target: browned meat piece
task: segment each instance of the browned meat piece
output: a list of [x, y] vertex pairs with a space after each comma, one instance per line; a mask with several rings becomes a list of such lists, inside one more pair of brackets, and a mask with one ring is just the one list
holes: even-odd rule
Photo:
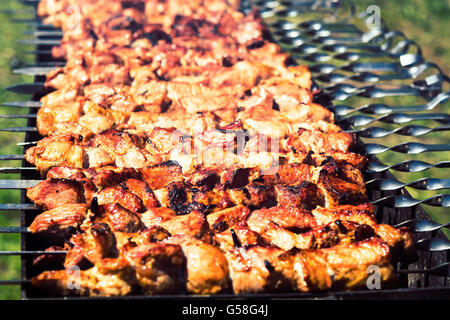
[[289, 250], [298, 247], [303, 249], [308, 248], [310, 243], [306, 241], [303, 242], [301, 236], [304, 234], [308, 234], [309, 232], [302, 233], [298, 234], [280, 226], [276, 222], [270, 221], [263, 230], [260, 235], [265, 242], [284, 250]]
[[186, 284], [186, 258], [179, 245], [162, 243], [150, 243], [137, 246], [127, 251], [125, 254], [126, 259], [130, 262], [131, 266], [135, 269], [137, 281], [145, 294], [161, 294], [174, 293], [182, 291]]
[[316, 185], [311, 183], [307, 181], [304, 181], [298, 185], [291, 186], [281, 185], [276, 185], [275, 188], [276, 195], [277, 205], [283, 207], [293, 207], [310, 210], [314, 208], [319, 205], [323, 205], [324, 201], [323, 195], [321, 191]]
[[325, 225], [316, 227], [306, 232], [300, 233], [295, 233], [279, 226], [279, 225], [273, 222], [269, 223], [262, 234], [261, 234], [264, 240], [285, 250], [289, 250], [293, 248], [304, 249], [318, 249], [331, 247], [340, 244], [345, 244], [357, 242], [371, 237], [376, 235], [374, 229], [367, 225], [361, 225], [356, 222], [336, 220]]
[[251, 230], [243, 223], [238, 224], [234, 224], [231, 228], [226, 229], [225, 231], [219, 232], [214, 234], [214, 240], [218, 243], [221, 250], [225, 252], [233, 248], [240, 247], [245, 247], [257, 245], [262, 245], [266, 243], [258, 233]]
[[313, 166], [306, 164], [300, 163], [295, 164], [291, 164], [281, 165], [277, 167], [275, 173], [272, 175], [267, 174], [262, 177], [265, 182], [272, 184], [277, 184], [288, 185], [293, 186], [302, 184], [305, 181], [313, 182], [313, 183], [317, 181], [316, 175], [315, 171], [317, 171]]
[[364, 287], [368, 276], [367, 268], [372, 265], [380, 266], [382, 285], [389, 285], [393, 277], [393, 268], [390, 262], [389, 247], [382, 241], [376, 238], [371, 238], [352, 244], [345, 244], [323, 249], [313, 250], [295, 250], [286, 251], [273, 247], [256, 247], [233, 249], [227, 252], [234, 293], [251, 293], [293, 290], [300, 291], [315, 291], [333, 289], [356, 289]]
[[67, 231], [73, 228], [79, 228], [87, 215], [87, 209], [86, 204], [66, 204], [54, 209], [43, 212], [36, 217], [28, 229], [32, 232], [57, 237], [63, 237]]
[[181, 167], [177, 164], [173, 162], [164, 162], [159, 165], [150, 167], [143, 168], [139, 169], [143, 179], [148, 185], [152, 190], [159, 189], [165, 187], [169, 184], [175, 182], [182, 181], [183, 177]]
[[44, 173], [53, 166], [57, 166], [67, 164], [74, 167], [83, 168], [83, 152], [82, 148], [74, 143], [75, 139], [72, 135], [66, 135], [64, 136], [51, 136], [43, 139], [38, 142], [37, 146], [27, 149], [26, 154], [26, 160], [36, 166], [40, 171]]
[[141, 198], [134, 193], [128, 190], [126, 186], [124, 188], [120, 186], [115, 186], [113, 187], [109, 187], [102, 190], [96, 194], [97, 201], [99, 205], [119, 204], [123, 207], [131, 211], [136, 213], [145, 211], [145, 207]]
[[179, 145], [182, 141], [182, 137], [183, 137], [182, 133], [175, 128], [163, 128], [155, 127], [152, 131], [148, 137], [147, 141], [149, 145], [155, 149], [155, 153], [160, 153], [165, 154], [170, 152], [175, 146]]
[[196, 210], [193, 210], [192, 212], [186, 215], [176, 216], [169, 220], [160, 223], [160, 226], [165, 229], [168, 230], [171, 235], [186, 235], [200, 239], [204, 240], [208, 240], [208, 236], [209, 230], [207, 221], [203, 213]]
[[39, 170], [44, 173], [54, 166], [68, 166], [78, 168], [94, 168], [114, 165], [118, 167], [140, 168], [156, 164], [161, 162], [161, 157], [157, 155], [152, 155], [144, 149], [145, 143], [142, 138], [135, 135], [114, 130], [108, 130], [95, 135], [85, 143], [74, 138], [74, 136], [50, 136], [39, 141], [37, 146], [28, 149], [26, 155], [27, 161], [36, 165]]
[[389, 225], [385, 224], [376, 224], [371, 227], [375, 230], [377, 235], [389, 245], [392, 249], [392, 257], [395, 262], [400, 257], [409, 262], [414, 262], [417, 258], [417, 253], [415, 249], [415, 239], [410, 229], [403, 227], [397, 229]]
[[95, 169], [92, 168], [88, 169], [83, 169], [67, 167], [54, 167], [48, 171], [47, 178], [66, 179], [85, 181], [91, 181], [98, 188], [103, 188], [118, 184], [129, 179], [136, 179], [140, 177], [139, 173], [136, 169], [128, 168], [106, 167]]
[[273, 205], [275, 202], [275, 191], [273, 187], [265, 185], [251, 183], [244, 187], [240, 188], [231, 189], [227, 192], [230, 198], [235, 204], [241, 204], [249, 207], [256, 208]]
[[218, 169], [199, 169], [201, 170], [197, 170], [190, 175], [187, 179], [187, 181], [188, 185], [197, 187], [203, 190], [210, 190], [212, 189], [220, 182], [219, 171]]
[[250, 212], [248, 208], [244, 206], [237, 206], [229, 208], [223, 210], [217, 211], [206, 216], [210, 229], [215, 232], [219, 233], [224, 231], [237, 224], [242, 221], [246, 220]]
[[176, 217], [177, 216], [175, 211], [165, 207], [158, 207], [156, 208], [152, 208], [148, 210], [141, 214], [141, 219], [147, 228], [149, 228], [152, 226], [159, 226], [164, 222], [168, 221]]
[[160, 242], [170, 237], [170, 233], [166, 230], [160, 227], [156, 226], [152, 226], [141, 231], [134, 233], [119, 232], [119, 231], [114, 232], [116, 248], [119, 256], [123, 256], [126, 252], [133, 248], [137, 246], [156, 242]]
[[307, 153], [310, 151], [317, 153], [332, 151], [348, 152], [356, 142], [355, 137], [353, 134], [341, 132], [335, 133], [324, 133], [319, 130], [307, 130], [300, 128], [297, 135], [291, 135], [287, 141], [287, 145], [297, 151]]
[[351, 204], [355, 205], [365, 203], [368, 201], [367, 195], [364, 188], [359, 185], [353, 183], [347, 182], [332, 175], [324, 173], [324, 171], [321, 171], [318, 186], [323, 192], [325, 200], [325, 207], [333, 207], [337, 205]]
[[91, 196], [86, 197], [85, 186], [88, 186], [73, 180], [63, 179], [55, 179], [51, 178], [40, 182], [36, 186], [32, 187], [27, 190], [27, 197], [37, 204], [45, 209], [53, 209], [65, 204], [87, 203]]
[[252, 211], [247, 221], [247, 222], [250, 229], [261, 234], [270, 222], [274, 222], [278, 225], [289, 230], [296, 232], [304, 231], [313, 228], [317, 225], [314, 216], [310, 212], [303, 209], [295, 208], [274, 207], [270, 208]]
[[113, 231], [117, 231], [129, 233], [136, 232], [140, 231], [143, 227], [143, 223], [141, 222], [140, 217], [136, 213], [126, 209], [118, 203], [112, 204], [105, 204], [98, 207], [95, 213], [94, 219], [90, 219], [94, 222], [104, 222], [108, 224]]
[[[315, 251], [306, 251], [302, 258], [308, 261], [316, 259], [322, 262], [322, 266], [326, 265], [328, 270], [331, 270], [332, 280], [332, 288], [339, 290], [361, 289], [366, 287], [366, 283], [368, 276], [368, 266], [377, 266], [380, 268], [381, 286], [384, 287], [390, 286], [395, 279], [394, 268], [390, 262], [391, 260], [389, 247], [384, 241], [373, 237], [353, 244], [335, 246], [331, 248], [322, 249]], [[313, 286], [318, 288], [322, 287], [317, 281]]]
[[279, 291], [286, 291], [290, 286], [290, 281], [281, 273], [276, 272], [273, 265], [284, 251], [276, 247], [258, 246], [249, 246], [251, 247], [235, 248], [226, 252], [226, 256], [230, 269], [230, 276], [232, 280], [233, 290], [235, 294], [257, 293]]
[[319, 225], [324, 225], [337, 220], [353, 221], [362, 224], [366, 224], [372, 226], [377, 223], [373, 213], [373, 205], [368, 203], [364, 203], [356, 206], [350, 205], [339, 205], [334, 207], [326, 208], [319, 207], [311, 211], [316, 220]]
[[181, 246], [187, 261], [187, 291], [194, 294], [215, 294], [225, 291], [230, 287], [230, 283], [228, 265], [227, 261], [222, 251], [214, 246], [195, 238], [183, 235], [176, 235], [164, 241], [164, 243], [176, 244]]
[[[262, 86], [271, 94], [273, 95], [274, 99], [279, 107], [281, 112], [289, 111], [293, 111], [292, 108], [297, 107], [298, 114], [302, 113], [303, 118], [305, 112], [310, 112], [310, 108], [308, 105], [312, 103], [312, 95], [309, 89], [301, 88], [296, 84], [289, 80], [282, 79], [278, 79], [274, 77], [262, 82]], [[333, 116], [331, 112], [320, 106], [313, 111], [316, 112], [320, 112], [324, 113], [323, 118], [332, 120]], [[304, 108], [298, 108], [300, 105], [304, 105]], [[295, 116], [292, 120], [296, 118]], [[297, 118], [297, 120], [301, 118]]]
[[75, 266], [82, 268], [92, 267], [90, 266], [104, 258], [117, 256], [116, 244], [114, 235], [108, 225], [103, 223], [95, 223], [85, 228], [84, 227], [82, 232], [74, 234], [70, 239], [68, 243], [68, 251], [64, 265], [66, 269]]
[[321, 166], [321, 164], [327, 161], [331, 156], [336, 162], [343, 163], [347, 163], [351, 165], [358, 170], [362, 170], [366, 168], [368, 164], [368, 160], [365, 156], [354, 153], [348, 152], [344, 152], [332, 150], [324, 152], [318, 154], [311, 151], [307, 153], [296, 151], [295, 148], [286, 148], [286, 151], [293, 151], [286, 154], [285, 157], [288, 159], [289, 163], [295, 164], [302, 163], [311, 165], [316, 167]]
[[155, 197], [152, 191], [147, 184], [143, 181], [135, 179], [128, 179], [121, 185], [132, 192], [142, 200], [142, 202], [146, 209], [147, 209], [159, 206], [158, 205], [157, 199]]
[[125, 259], [104, 259], [91, 269], [78, 271], [74, 270], [66, 270], [46, 271], [37, 276], [32, 279], [32, 283], [33, 287], [45, 294], [53, 296], [123, 296], [135, 292], [133, 280], [134, 274], [133, 270]]
[[45, 136], [53, 133], [57, 131], [60, 133], [65, 132], [64, 127], [62, 128], [57, 124], [62, 122], [66, 123], [71, 122], [77, 122], [82, 113], [82, 105], [80, 101], [70, 101], [72, 102], [53, 104], [47, 104], [43, 107], [38, 110], [37, 122], [37, 126], [40, 133]]

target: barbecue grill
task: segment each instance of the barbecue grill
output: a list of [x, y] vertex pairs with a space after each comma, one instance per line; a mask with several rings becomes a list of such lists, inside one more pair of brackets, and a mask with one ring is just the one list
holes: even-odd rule
[[[343, 129], [357, 133], [358, 137], [374, 139], [377, 143], [365, 143], [360, 139], [360, 150], [367, 155], [370, 161], [365, 177], [370, 200], [375, 206], [378, 222], [394, 225], [408, 225], [415, 231], [418, 260], [413, 263], [399, 262], [397, 268], [400, 275], [398, 289], [318, 293], [265, 294], [239, 296], [233, 295], [219, 295], [225, 298], [269, 299], [274, 298], [377, 299], [400, 298], [437, 298], [450, 296], [450, 242], [441, 229], [450, 225], [434, 223], [420, 205], [425, 204], [437, 207], [450, 207], [450, 194], [441, 194], [425, 199], [414, 199], [404, 187], [422, 190], [438, 190], [450, 188], [450, 180], [430, 177], [415, 181], [399, 182], [391, 172], [415, 172], [436, 168], [443, 171], [450, 166], [450, 161], [431, 163], [414, 160], [385, 164], [377, 159], [377, 154], [388, 152], [411, 154], [430, 152], [450, 151], [450, 144], [433, 145], [411, 141], [411, 137], [419, 137], [433, 132], [449, 130], [450, 114], [431, 113], [435, 107], [446, 102], [450, 95], [445, 89], [450, 80], [437, 65], [426, 61], [422, 54], [420, 46], [400, 32], [389, 30], [382, 20], [376, 28], [362, 29], [356, 25], [369, 25], [375, 18], [367, 13], [358, 14], [353, 2], [334, 0], [317, 1], [309, 0], [260, 0], [242, 2], [242, 9], [245, 13], [253, 6], [257, 6], [271, 32], [272, 39], [290, 53], [294, 59], [308, 65], [315, 79], [315, 87], [321, 91], [315, 98], [319, 103], [334, 111], [338, 122]], [[44, 253], [45, 246], [35, 237], [25, 231], [40, 210], [27, 199], [25, 188], [34, 185], [41, 179], [38, 172], [25, 161], [23, 155], [1, 155], [0, 160], [23, 160], [21, 168], [0, 168], [0, 173], [21, 173], [21, 180], [0, 180], [0, 189], [21, 189], [21, 203], [0, 204], [0, 210], [19, 210], [21, 214], [21, 228], [0, 228], [1, 232], [21, 232], [21, 250], [17, 252], [2, 252], [1, 255], [20, 255], [22, 264], [21, 279], [0, 281], [0, 284], [20, 285], [23, 299], [39, 298], [27, 281], [39, 272], [32, 267], [33, 256]], [[4, 105], [29, 109], [29, 115], [17, 115], [27, 119], [27, 127], [4, 128], [0, 130], [14, 132], [26, 132], [24, 146], [25, 150], [40, 138], [36, 128], [36, 113], [40, 105], [39, 100], [44, 95], [43, 82], [48, 71], [64, 62], [54, 60], [50, 53], [51, 46], [58, 44], [62, 33], [50, 26], [42, 24], [38, 18], [25, 22], [31, 25], [33, 38], [23, 43], [35, 45], [35, 65], [14, 71], [34, 76], [34, 82], [10, 87], [11, 91], [31, 95], [33, 99], [23, 102], [1, 102]], [[393, 96], [412, 96], [420, 103], [413, 106], [394, 106], [378, 103], [378, 99]], [[368, 105], [352, 107], [340, 104], [353, 97], [363, 97], [371, 99]], [[384, 146], [383, 138], [393, 134], [402, 135], [404, 143], [392, 146]], [[407, 124], [419, 120], [433, 121], [440, 124], [436, 128]], [[170, 295], [176, 299], [196, 299], [196, 296]], [[20, 0], [25, 4], [36, 7], [38, 0]], [[144, 297], [124, 297], [124, 299], [136, 298], [157, 299], [165, 296], [148, 296]], [[301, 17], [303, 22], [293, 22], [293, 17]]]

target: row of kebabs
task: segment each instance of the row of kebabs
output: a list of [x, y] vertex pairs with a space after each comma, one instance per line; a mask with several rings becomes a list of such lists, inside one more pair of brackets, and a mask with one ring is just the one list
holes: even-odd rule
[[[48, 210], [36, 217], [29, 230], [53, 245], [47, 251], [67, 250], [66, 256], [48, 255], [38, 257], [34, 262], [34, 268], [41, 269], [51, 268], [60, 270], [43, 272], [32, 280], [35, 287], [59, 294], [105, 295], [189, 293], [210, 294], [223, 292], [246, 293], [271, 292], [291, 290], [308, 291], [335, 289], [363, 289], [366, 285], [369, 265], [379, 267], [380, 281], [384, 287], [393, 284], [395, 273], [392, 263], [401, 257], [414, 258], [414, 248], [412, 235], [407, 228], [396, 229], [391, 226], [377, 223], [371, 205], [367, 203], [359, 171], [345, 163], [337, 163], [332, 160], [318, 167], [302, 164], [280, 166], [276, 175], [260, 175], [259, 167], [229, 170], [212, 169], [198, 170], [191, 176], [182, 174], [181, 167], [172, 163], [139, 169], [104, 168], [100, 169], [80, 169], [57, 167], [49, 171], [49, 178], [29, 190], [28, 196], [36, 203]], [[68, 285], [75, 282], [79, 284], [78, 290]], [[334, 205], [325, 204], [330, 198]], [[73, 270], [82, 270], [74, 275]]]
[[398, 258], [414, 258], [413, 240], [410, 231], [377, 223], [367, 197], [362, 174], [367, 159], [353, 151], [357, 139], [334, 124], [333, 113], [313, 101], [311, 74], [305, 67], [290, 65], [290, 58], [267, 39], [267, 33], [256, 11], [246, 16], [238, 11], [239, 1], [121, 0], [42, 0], [37, 10], [46, 22], [62, 28], [64, 35], [60, 46], [53, 49], [53, 57], [66, 59], [66, 66], [48, 74], [46, 84], [50, 93], [43, 97], [37, 120], [39, 132], [45, 137], [27, 150], [26, 157], [46, 179], [28, 191], [28, 197], [45, 210], [35, 218], [29, 229], [50, 246], [47, 251], [66, 250], [66, 255], [48, 254], [34, 259], [35, 270], [47, 270], [32, 279], [34, 287], [53, 294], [72, 295], [107, 295], [184, 293], [211, 294], [224, 292], [245, 293], [365, 288], [369, 266], [378, 266], [383, 285], [395, 283], [394, 265]]

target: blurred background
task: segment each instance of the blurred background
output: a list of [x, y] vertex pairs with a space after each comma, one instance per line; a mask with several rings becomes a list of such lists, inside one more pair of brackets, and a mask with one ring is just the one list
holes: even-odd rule
[[[426, 60], [438, 64], [446, 74], [450, 74], [450, 43], [448, 38], [450, 25], [450, 0], [384, 0], [355, 0], [358, 12], [365, 11], [368, 6], [373, 5], [379, 6], [381, 10], [381, 16], [390, 30], [400, 30], [409, 38], [417, 42], [421, 47]], [[33, 56], [26, 53], [34, 48], [30, 46], [23, 45], [16, 43], [20, 39], [26, 39], [24, 32], [31, 29], [26, 23], [13, 23], [14, 19], [32, 18], [31, 7], [22, 5], [18, 0], [0, 0], [0, 101], [16, 101], [27, 100], [28, 97], [8, 92], [2, 89], [14, 84], [34, 81], [31, 77], [17, 75], [12, 73], [13, 69], [33, 63]], [[450, 159], [449, 153], [442, 152], [434, 153], [424, 153], [420, 155], [408, 155], [391, 152], [379, 155], [380, 160], [388, 165], [406, 160], [413, 159], [434, 163]], [[0, 256], [0, 280], [20, 279], [20, 258], [15, 256]], [[0, 154], [17, 154], [22, 153], [22, 149], [16, 143], [24, 141], [24, 134], [0, 132]], [[429, 176], [444, 178], [449, 178], [447, 169], [431, 169], [420, 173], [404, 173], [394, 172], [399, 181], [406, 182]], [[15, 234], [0, 234], [0, 251], [20, 250], [20, 236]], [[448, 132], [441, 132], [426, 135], [410, 141], [433, 144], [450, 144], [450, 136]], [[0, 212], [0, 226], [20, 226], [19, 212]], [[450, 221], [450, 210], [424, 206], [425, 210], [438, 222]], [[412, 105], [425, 102], [409, 97], [383, 99], [376, 101], [392, 105]], [[18, 286], [0, 286], [0, 299], [20, 299], [20, 294]], [[20, 191], [0, 190], [0, 203], [20, 203]], [[392, 146], [405, 141], [402, 136], [392, 135], [374, 142], [388, 146]], [[26, 120], [8, 119], [0, 119], [0, 127], [26, 126]], [[431, 192], [408, 189], [412, 196], [421, 200], [446, 191]], [[372, 102], [362, 98], [352, 98], [341, 103], [355, 107], [361, 106]], [[0, 114], [8, 114], [27, 113], [29, 109], [11, 108], [1, 106]], [[432, 112], [439, 112], [450, 113], [450, 101], [435, 108]], [[19, 161], [3, 161], [0, 166], [21, 166]], [[430, 127], [440, 125], [435, 123], [420, 121], [413, 123]], [[19, 179], [18, 174], [2, 175], [1, 179]], [[450, 232], [446, 230], [448, 236]]]

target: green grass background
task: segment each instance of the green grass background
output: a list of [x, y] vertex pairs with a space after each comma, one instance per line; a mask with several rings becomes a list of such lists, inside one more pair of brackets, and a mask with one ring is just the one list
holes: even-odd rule
[[[422, 48], [425, 58], [429, 61], [437, 63], [446, 73], [450, 74], [450, 44], [448, 37], [449, 33], [450, 1], [446, 0], [389, 0], [360, 0], [355, 2], [359, 11], [364, 11], [370, 5], [378, 5], [381, 9], [381, 16], [391, 30], [402, 30], [407, 37], [416, 41]], [[24, 38], [23, 31], [30, 29], [26, 24], [11, 23], [11, 19], [17, 18], [32, 17], [29, 13], [30, 7], [21, 5], [17, 0], [0, 0], [0, 88], [4, 88], [14, 84], [33, 81], [30, 77], [14, 75], [12, 69], [32, 63], [32, 57], [25, 54], [24, 50], [32, 50], [33, 48], [18, 44], [17, 40]], [[420, 155], [407, 155], [390, 152], [378, 156], [383, 163], [391, 164], [410, 159], [416, 159], [434, 163], [445, 160], [449, 160], [449, 153], [427, 153]], [[8, 256], [0, 256], [0, 280], [15, 279], [20, 278], [20, 257]], [[23, 149], [15, 144], [24, 140], [24, 134], [18, 133], [0, 133], [0, 154], [8, 154], [21, 153]], [[434, 177], [449, 178], [447, 169], [432, 169], [423, 173], [406, 174], [394, 172], [400, 181], [409, 181], [430, 175]], [[0, 251], [20, 250], [20, 236], [13, 234], [0, 234]], [[425, 143], [450, 143], [450, 137], [448, 132], [440, 132], [409, 140]], [[0, 212], [0, 226], [20, 226], [20, 221], [18, 212]], [[14, 286], [0, 286], [0, 299], [20, 299], [19, 287]], [[449, 210], [424, 206], [435, 220], [442, 222], [450, 220]], [[394, 105], [403, 105], [424, 103], [414, 98], [404, 97], [384, 99], [377, 101]], [[1, 190], [0, 195], [0, 203], [19, 203], [21, 194], [17, 191], [7, 191]], [[29, 97], [14, 94], [0, 89], [0, 101], [8, 101], [25, 100]], [[383, 139], [381, 143], [390, 146], [406, 141], [402, 136], [390, 136]], [[26, 124], [25, 120], [6, 120], [0, 119], [0, 127], [17, 126], [22, 126]], [[371, 102], [362, 98], [353, 98], [341, 103], [356, 106], [360, 106]], [[0, 110], [0, 114], [8, 114], [27, 113], [26, 109], [7, 108], [2, 106]], [[413, 196], [424, 199], [440, 192], [419, 192], [413, 189], [409, 189]], [[433, 112], [450, 112], [450, 102], [437, 107]], [[20, 162], [16, 161], [1, 162], [1, 166], [20, 166]], [[416, 123], [432, 127], [439, 124], [423, 121]], [[1, 179], [17, 179], [18, 175], [2, 175]], [[20, 14], [15, 14], [10, 11], [18, 10]], [[447, 190], [440, 191], [444, 194]]]

